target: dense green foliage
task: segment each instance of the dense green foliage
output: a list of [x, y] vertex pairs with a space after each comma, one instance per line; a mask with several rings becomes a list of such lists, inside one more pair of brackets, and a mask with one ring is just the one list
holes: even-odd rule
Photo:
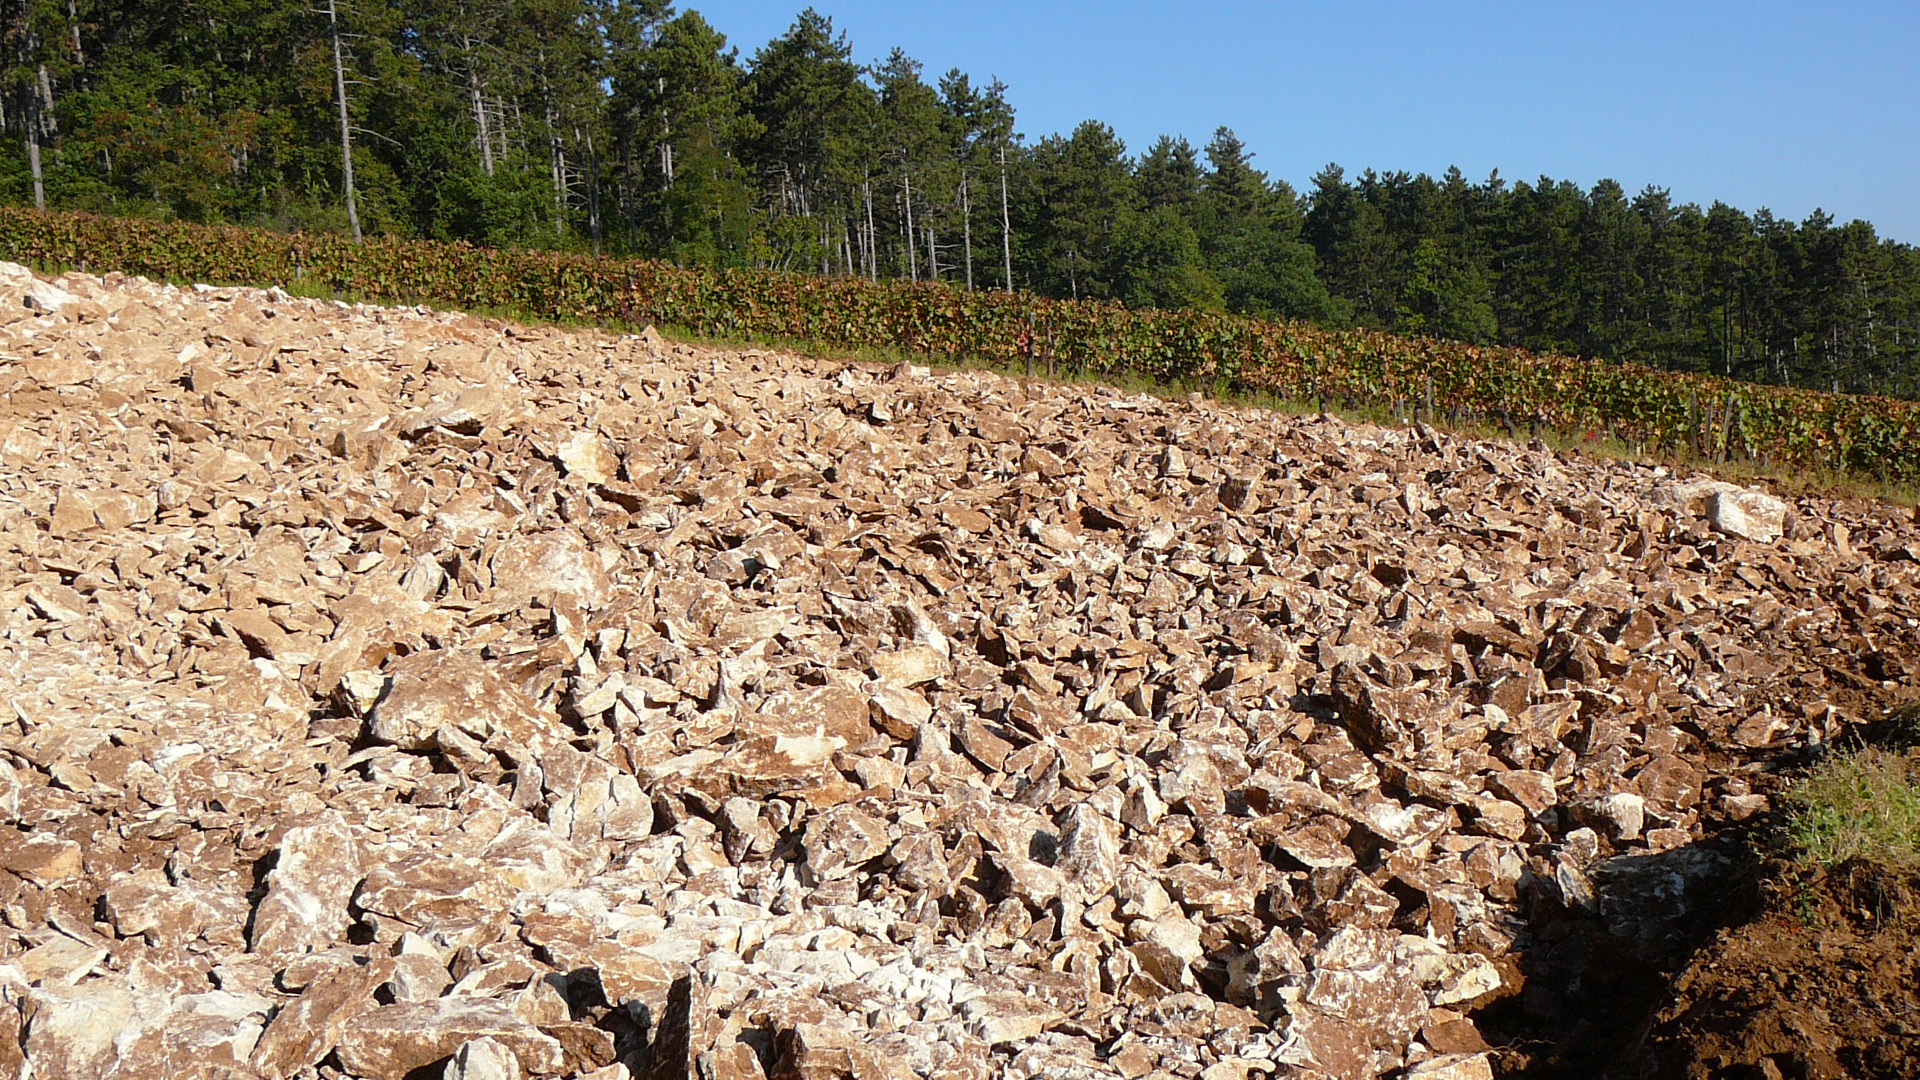
[[1920, 480], [1920, 405], [1898, 400], [1780, 388], [1519, 350], [1265, 320], [1216, 312], [1132, 308], [1110, 300], [1058, 300], [1022, 293], [749, 269], [733, 269], [378, 237], [358, 245], [343, 236], [125, 220], [0, 208], [0, 258], [218, 282], [265, 283], [307, 280], [332, 289], [385, 300], [503, 308], [555, 317], [656, 322], [713, 334], [774, 336], [841, 346], [889, 346], [951, 358], [1220, 385], [1282, 397], [1502, 423], [1516, 430], [1550, 430], [1576, 438], [1610, 436], [1653, 451], [1750, 460], [1778, 467], [1845, 471], [1909, 483]]
[[1920, 864], [1920, 758], [1868, 746], [1837, 751], [1814, 764], [1785, 794], [1784, 838], [1792, 852], [1822, 866], [1833, 866], [1858, 857], [1905, 866]]
[[359, 224], [371, 235], [652, 257], [683, 264], [1027, 290], [1046, 296], [1282, 318], [1644, 363], [1653, 367], [1824, 389], [1920, 396], [1920, 251], [1818, 213], [1798, 223], [1724, 206], [1676, 205], [1665, 192], [1541, 179], [1532, 183], [1324, 169], [1303, 192], [1254, 168], [1250, 151], [1224, 127], [1202, 148], [1169, 136], [1134, 154], [1101, 122], [1031, 140], [1018, 136], [1006, 86], [951, 72], [933, 81], [901, 50], [863, 66], [844, 34], [812, 9], [747, 57], [695, 11], [676, 12], [663, 0], [2, 0], [0, 201], [108, 214], [334, 233], [347, 230], [345, 161], [352, 161]]

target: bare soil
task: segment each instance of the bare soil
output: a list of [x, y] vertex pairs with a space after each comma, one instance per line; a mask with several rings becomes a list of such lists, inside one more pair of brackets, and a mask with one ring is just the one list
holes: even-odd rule
[[1683, 1080], [1883, 1080], [1920, 1076], [1920, 870], [1854, 860], [1827, 871], [1776, 869], [1764, 882], [1765, 905], [1756, 918], [1724, 932], [1693, 960], [1675, 983], [1671, 1000], [1661, 1010], [1646, 1047], [1657, 1077]]
[[[1858, 858], [1828, 869], [1757, 853], [1781, 847], [1770, 819], [1726, 830], [1718, 839], [1668, 854], [1670, 860], [1719, 860], [1723, 870], [1696, 895], [1680, 897], [1670, 935], [1649, 950], [1609, 934], [1603, 920], [1567, 925], [1535, 942], [1522, 961], [1528, 984], [1519, 995], [1493, 1004], [1475, 1018], [1496, 1048], [1496, 1074], [1535, 1080], [1598, 1077], [1638, 1080], [1876, 1080], [1920, 1076], [1920, 868]], [[1776, 763], [1784, 778], [1800, 763], [1790, 758]], [[1861, 724], [1853, 734], [1873, 737], [1875, 725]]]

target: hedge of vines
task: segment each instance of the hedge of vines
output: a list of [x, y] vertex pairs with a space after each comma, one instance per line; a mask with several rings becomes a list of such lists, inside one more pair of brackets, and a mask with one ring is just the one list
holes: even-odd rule
[[0, 255], [13, 260], [185, 280], [263, 285], [309, 279], [344, 293], [393, 302], [515, 309], [542, 316], [682, 326], [704, 334], [774, 336], [848, 347], [895, 347], [950, 358], [1217, 385], [1288, 398], [1501, 424], [1514, 431], [1550, 430], [1575, 439], [1612, 437], [1657, 454], [1680, 451], [1788, 468], [1843, 471], [1899, 482], [1920, 481], [1920, 403], [1884, 398], [1826, 394], [1556, 355], [1207, 313], [1136, 310], [1109, 302], [1051, 300], [1027, 294], [765, 272], [682, 267], [660, 262], [378, 238], [356, 245], [347, 238], [0, 208]]

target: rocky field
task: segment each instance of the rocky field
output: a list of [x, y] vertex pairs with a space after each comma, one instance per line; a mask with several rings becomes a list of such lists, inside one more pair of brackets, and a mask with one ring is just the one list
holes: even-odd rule
[[1124, 1077], [1475, 1078], [1645, 1070], [1697, 1044], [1659, 987], [1728, 913], [1748, 873], [1729, 835], [1766, 817], [1783, 767], [1903, 698], [1915, 655], [1920, 533], [1904, 508], [1764, 494], [1644, 466], [1400, 429], [907, 366], [887, 368], [225, 289], [71, 275], [49, 282], [0, 268], [0, 808], [0, 1077], [855, 1080]]

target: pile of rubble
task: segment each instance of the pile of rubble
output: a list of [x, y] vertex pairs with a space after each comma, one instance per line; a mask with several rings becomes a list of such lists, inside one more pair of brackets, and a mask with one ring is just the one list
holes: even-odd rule
[[1915, 631], [1916, 528], [1894, 508], [1767, 496], [1634, 464], [1119, 392], [517, 326], [471, 316], [71, 274], [48, 284], [10, 266], [0, 277], [0, 805], [0, 1076], [597, 1078], [1404, 1077], [1458, 1080], [1492, 1075], [1475, 1009], [1520, 989], [1524, 948], [1559, 920], [1600, 920], [1634, 933], [1692, 885], [1633, 868], [1767, 807], [1766, 756], [1823, 739], [1902, 679]]

